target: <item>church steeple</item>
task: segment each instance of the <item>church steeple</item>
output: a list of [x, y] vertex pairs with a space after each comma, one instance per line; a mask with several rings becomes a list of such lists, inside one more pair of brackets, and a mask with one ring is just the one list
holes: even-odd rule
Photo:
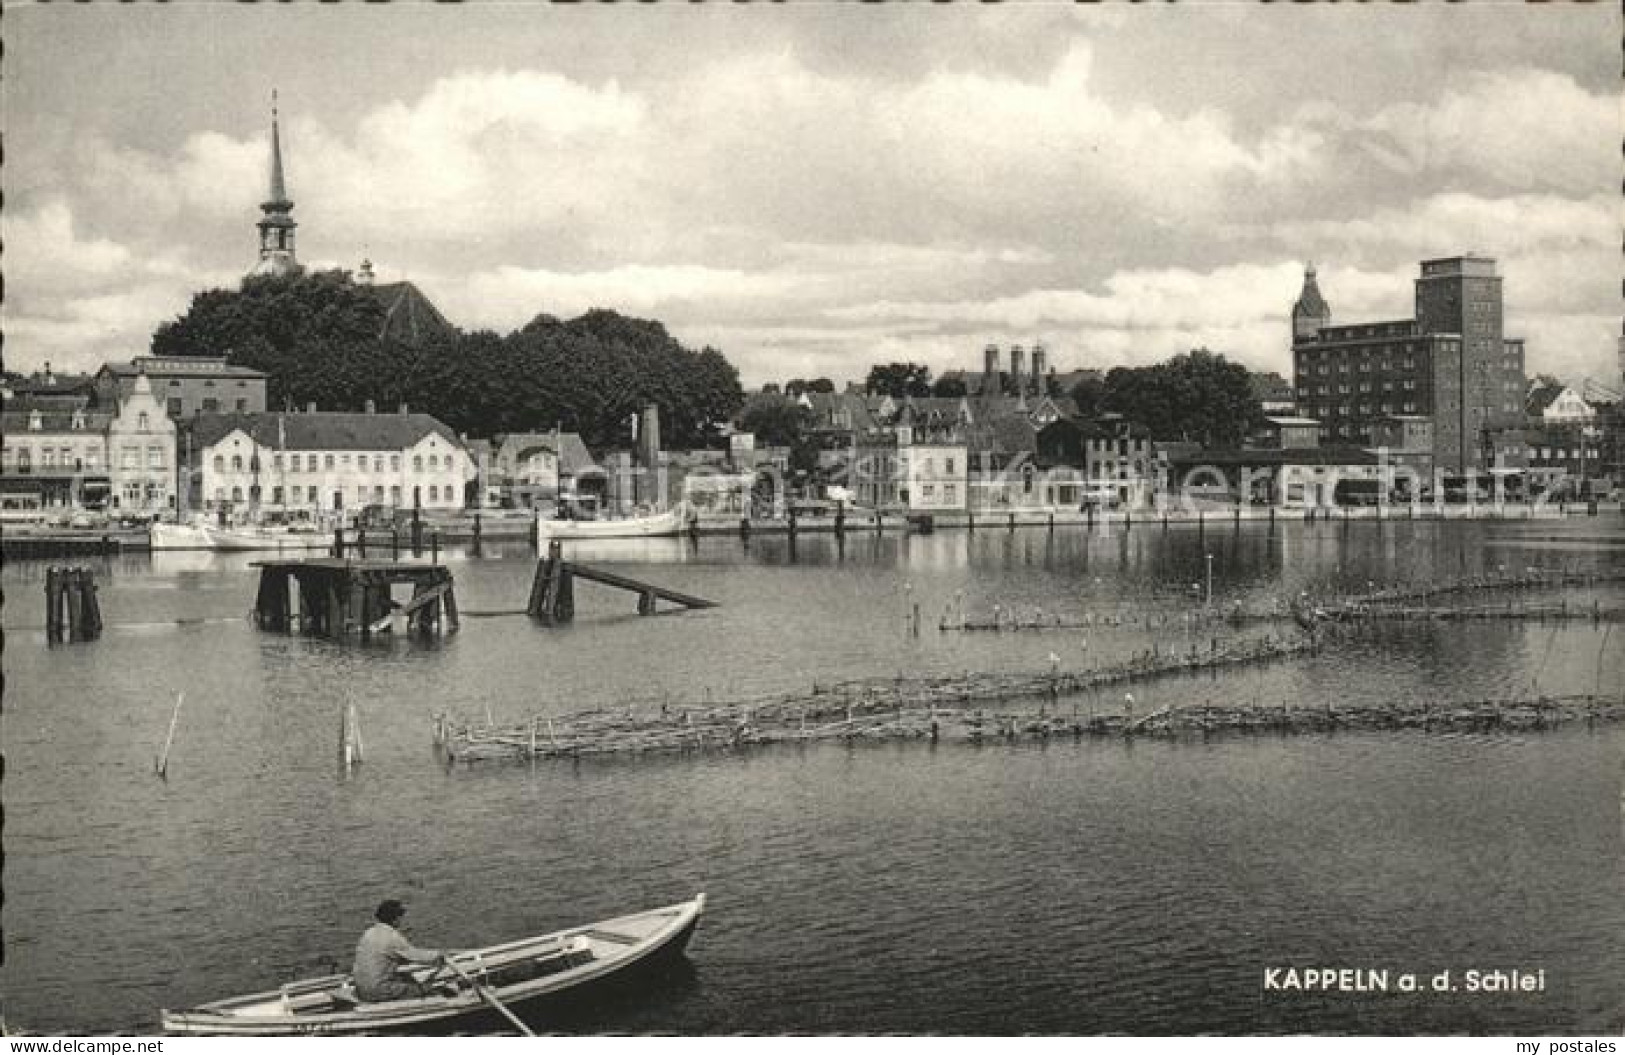
[[1299, 297], [1292, 310], [1293, 340], [1298, 342], [1316, 339], [1321, 328], [1331, 324], [1331, 310], [1318, 289], [1315, 266], [1311, 263], [1306, 266], [1303, 286]]
[[280, 143], [277, 97], [273, 90], [270, 180], [268, 200], [261, 203], [262, 217], [257, 223], [259, 234], [259, 259], [249, 273], [250, 277], [267, 275], [282, 276], [297, 274], [302, 270], [295, 257], [295, 229], [298, 225], [290, 216], [294, 203], [287, 197]]

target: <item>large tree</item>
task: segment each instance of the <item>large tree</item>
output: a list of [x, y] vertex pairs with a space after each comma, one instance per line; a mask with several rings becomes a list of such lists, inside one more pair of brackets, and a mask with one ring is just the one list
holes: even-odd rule
[[1260, 402], [1252, 391], [1248, 369], [1206, 349], [1197, 349], [1157, 365], [1140, 368], [1115, 368], [1106, 375], [1099, 408], [1121, 413], [1133, 423], [1147, 429], [1155, 439], [1198, 441], [1208, 447], [1237, 446], [1262, 419]]
[[384, 312], [377, 299], [339, 270], [291, 277], [249, 278], [240, 289], [199, 292], [186, 314], [161, 326], [151, 341], [154, 353], [170, 355], [227, 355], [228, 361], [268, 372], [270, 405], [300, 407], [313, 402], [328, 410], [360, 410], [369, 399], [383, 408], [402, 402], [432, 414], [458, 431], [477, 436], [558, 428], [579, 432], [591, 446], [627, 445], [631, 440], [631, 416], [651, 403], [659, 407], [663, 445], [674, 448], [710, 445], [744, 400], [736, 369], [715, 349], [688, 350], [659, 324], [599, 309], [567, 322], [543, 314], [507, 337], [490, 331], [441, 333], [412, 346], [382, 339]]
[[892, 363], [872, 366], [865, 384], [865, 390], [870, 395], [887, 395], [897, 399], [907, 396], [924, 397], [931, 395], [930, 369], [926, 366], [912, 363]]

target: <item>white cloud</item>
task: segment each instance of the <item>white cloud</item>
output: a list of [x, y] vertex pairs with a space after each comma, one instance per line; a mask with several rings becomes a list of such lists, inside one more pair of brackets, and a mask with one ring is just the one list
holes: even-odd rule
[[8, 209], [0, 219], [6, 247], [7, 270], [14, 292], [18, 286], [65, 291], [96, 287], [132, 268], [132, 255], [128, 248], [111, 240], [98, 238], [84, 239], [79, 236], [72, 211], [64, 201], [58, 199], [47, 202], [39, 208], [19, 215], [15, 209]]

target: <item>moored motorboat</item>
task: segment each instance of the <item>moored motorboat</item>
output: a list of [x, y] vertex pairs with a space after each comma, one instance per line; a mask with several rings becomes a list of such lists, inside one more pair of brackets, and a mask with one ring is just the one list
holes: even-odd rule
[[153, 550], [210, 550], [217, 548], [199, 523], [176, 523], [159, 521], [149, 525], [149, 547]]
[[326, 550], [332, 547], [332, 536], [316, 530], [299, 530], [281, 526], [244, 525], [238, 526], [217, 526], [204, 524], [200, 527], [211, 543], [211, 548], [222, 551], [289, 550]]
[[682, 953], [706, 904], [704, 893], [689, 901], [509, 943], [451, 954], [448, 969], [419, 968], [414, 975], [446, 990], [432, 995], [383, 1002], [357, 1002], [348, 975], [333, 975], [294, 982], [272, 990], [161, 1013], [164, 1032], [174, 1035], [217, 1035], [261, 1036], [423, 1033], [479, 1029], [486, 1023], [501, 1029], [500, 1011], [523, 1015], [621, 978]]
[[551, 539], [602, 539], [668, 537], [679, 535], [690, 523], [694, 514], [688, 503], [681, 503], [663, 512], [634, 517], [582, 520], [574, 519], [538, 519], [536, 526], [538, 544], [544, 544]]

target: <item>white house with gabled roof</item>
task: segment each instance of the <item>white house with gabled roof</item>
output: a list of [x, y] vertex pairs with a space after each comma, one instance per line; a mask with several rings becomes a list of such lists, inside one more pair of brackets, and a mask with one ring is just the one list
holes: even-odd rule
[[259, 516], [273, 512], [295, 518], [315, 518], [356, 512], [366, 507], [455, 511], [465, 508], [467, 485], [478, 477], [476, 467], [462, 440], [448, 427], [430, 415], [402, 410], [397, 413], [325, 412], [199, 415], [193, 430], [191, 456], [197, 482], [193, 496], [193, 507], [234, 516]]

